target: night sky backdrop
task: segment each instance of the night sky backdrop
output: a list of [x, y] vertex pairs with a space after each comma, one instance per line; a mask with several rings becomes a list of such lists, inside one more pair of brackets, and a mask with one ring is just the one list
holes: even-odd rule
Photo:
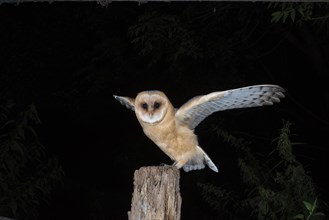
[[[176, 108], [194, 96], [217, 91], [258, 84], [278, 84], [286, 90], [286, 98], [280, 103], [270, 107], [235, 110], [213, 114], [198, 126], [196, 130], [200, 144], [219, 168], [219, 174], [207, 169], [186, 173], [181, 171], [182, 219], [229, 219], [222, 212], [212, 209], [202, 196], [201, 190], [197, 183], [232, 186], [231, 190], [241, 191], [241, 180], [237, 163], [238, 153], [214, 131], [219, 128], [237, 137], [246, 139], [253, 155], [267, 155], [274, 149], [284, 121], [291, 121], [291, 141], [295, 143], [293, 153], [315, 183], [320, 197], [324, 201], [329, 201], [328, 178], [329, 132], [329, 95], [328, 91], [329, 65], [329, 19], [307, 19], [297, 12], [293, 20], [290, 14], [285, 21], [271, 22], [273, 12], [281, 11], [281, 5], [268, 7], [269, 3], [206, 2], [144, 3], [146, 4], [115, 2], [105, 7], [95, 3], [45, 3], [1, 4], [0, 9], [0, 94], [1, 107], [9, 102], [14, 104], [9, 113], [15, 118], [31, 104], [35, 104], [41, 123], [34, 127], [45, 152], [44, 158], [56, 158], [64, 173], [62, 180], [53, 186], [46, 200], [35, 206], [38, 219], [126, 219], [131, 200], [134, 170], [142, 166], [170, 164], [171, 160], [144, 135], [133, 112], [123, 107], [111, 95], [134, 96], [140, 91], [154, 89], [165, 92]], [[309, 17], [321, 17], [328, 13], [328, 3], [322, 3], [321, 7], [315, 4], [307, 3], [305, 11], [309, 10], [313, 12]], [[8, 210], [0, 215], [12, 216]]]

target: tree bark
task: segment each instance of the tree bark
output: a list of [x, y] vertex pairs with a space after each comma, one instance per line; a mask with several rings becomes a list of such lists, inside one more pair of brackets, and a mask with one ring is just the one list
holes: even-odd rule
[[128, 212], [128, 220], [141, 220], [145, 219], [160, 220], [180, 220], [181, 204], [182, 200], [180, 195], [179, 182], [180, 177], [178, 168], [168, 166], [156, 166], [151, 167], [143, 167], [135, 171], [134, 176], [134, 188], [131, 206], [131, 211]]

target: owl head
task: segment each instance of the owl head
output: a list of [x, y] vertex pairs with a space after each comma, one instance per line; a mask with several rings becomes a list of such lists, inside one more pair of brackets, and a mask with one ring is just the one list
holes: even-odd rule
[[135, 99], [135, 106], [134, 104], [136, 115], [138, 119], [145, 123], [152, 124], [158, 123], [159, 122], [163, 120], [166, 114], [168, 107], [168, 99], [164, 93], [160, 91], [157, 91], [154, 90], [150, 91], [144, 91], [140, 93], [139, 93]]

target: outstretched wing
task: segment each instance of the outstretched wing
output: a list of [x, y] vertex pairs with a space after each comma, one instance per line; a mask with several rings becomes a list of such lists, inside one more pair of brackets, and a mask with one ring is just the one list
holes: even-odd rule
[[135, 101], [134, 99], [129, 97], [125, 97], [113, 95], [115, 99], [119, 101], [122, 105], [126, 106], [127, 108], [132, 110], [135, 111], [135, 107], [134, 105]]
[[175, 115], [178, 123], [187, 125], [191, 129], [193, 129], [203, 120], [208, 116], [215, 112], [220, 111], [238, 108], [242, 108], [255, 107], [266, 105], [272, 105], [273, 103], [280, 102], [280, 98], [284, 98], [284, 94], [285, 90], [281, 87], [276, 85], [256, 85], [252, 86], [229, 90], [211, 93], [207, 95], [194, 97], [178, 109]]

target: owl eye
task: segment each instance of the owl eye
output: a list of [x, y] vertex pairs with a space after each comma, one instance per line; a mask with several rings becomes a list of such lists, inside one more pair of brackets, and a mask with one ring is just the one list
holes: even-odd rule
[[161, 104], [162, 103], [156, 102], [155, 102], [153, 107], [155, 108], [153, 109], [156, 109], [160, 108]]
[[142, 103], [141, 106], [144, 110], [147, 110], [148, 108], [148, 104], [146, 103]]

